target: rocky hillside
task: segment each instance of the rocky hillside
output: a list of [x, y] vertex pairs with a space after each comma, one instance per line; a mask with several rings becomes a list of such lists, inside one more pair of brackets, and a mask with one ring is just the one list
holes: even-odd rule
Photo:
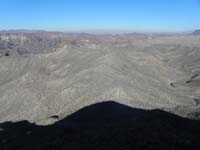
[[62, 35], [56, 33], [52, 34], [52, 33], [41, 32], [38, 32], [34, 33], [4, 33], [0, 34], [0, 51], [1, 55], [25, 55], [29, 53], [33, 54], [49, 52], [50, 51], [52, 51], [60, 47], [62, 47], [65, 41], [62, 36]]
[[[112, 100], [135, 108], [150, 109], [160, 109], [186, 117], [196, 119], [200, 118], [200, 58], [200, 49], [199, 36], [183, 35], [165, 35], [131, 34], [109, 35], [94, 35], [83, 33], [66, 33], [40, 32], [0, 33], [0, 44], [2, 57], [0, 59], [0, 122], [26, 120], [44, 125], [53, 123], [88, 105], [103, 101]], [[59, 119], [49, 118], [51, 116], [58, 116]]]

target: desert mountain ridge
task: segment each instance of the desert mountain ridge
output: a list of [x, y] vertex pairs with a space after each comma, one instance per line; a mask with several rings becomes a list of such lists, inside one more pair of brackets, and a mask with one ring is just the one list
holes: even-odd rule
[[0, 32], [0, 111], [0, 122], [26, 120], [40, 124], [52, 124], [58, 120], [50, 118], [48, 116], [57, 116], [61, 119], [88, 105], [108, 100], [112, 100], [135, 108], [150, 109], [161, 109], [188, 118], [199, 119], [200, 115], [199, 109], [200, 99], [199, 83], [200, 79], [200, 58], [200, 49], [199, 36], [188, 34], [180, 34], [174, 35], [130, 33], [113, 35], [109, 34], [98, 35], [85, 33], [70, 33], [39, 31], [11, 31], [9, 32]]

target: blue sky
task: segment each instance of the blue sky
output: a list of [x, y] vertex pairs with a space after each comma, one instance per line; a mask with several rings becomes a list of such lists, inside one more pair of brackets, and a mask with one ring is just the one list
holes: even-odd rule
[[0, 30], [7, 29], [34, 29], [57, 30], [88, 30], [103, 29], [145, 31], [178, 31], [191, 30], [200, 28], [200, 0], [0, 0]]

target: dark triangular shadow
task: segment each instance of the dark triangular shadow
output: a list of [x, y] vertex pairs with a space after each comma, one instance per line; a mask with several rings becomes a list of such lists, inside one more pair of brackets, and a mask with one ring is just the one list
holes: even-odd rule
[[150, 111], [132, 108], [115, 102], [110, 101], [92, 105], [84, 108], [50, 126], [38, 126], [25, 121], [14, 123], [8, 122], [0, 124], [0, 128], [4, 129], [0, 133], [0, 149], [11, 150], [9, 149], [30, 150], [45, 149], [58, 150], [67, 149], [71, 150], [78, 149], [113, 149], [117, 150], [119, 149], [123, 150], [134, 149], [161, 149], [165, 150], [174, 149], [200, 149], [200, 121], [190, 120], [159, 110], [154, 110]]

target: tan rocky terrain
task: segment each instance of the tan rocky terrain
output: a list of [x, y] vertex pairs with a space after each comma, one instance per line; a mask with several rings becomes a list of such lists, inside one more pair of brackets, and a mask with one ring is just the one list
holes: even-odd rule
[[104, 35], [95, 35], [83, 33], [73, 33], [43, 32], [39, 31], [37, 32], [15, 32], [17, 33], [4, 32], [0, 33], [0, 122], [26, 120], [44, 125], [53, 123], [67, 116], [86, 106], [99, 102], [112, 100], [135, 108], [150, 109], [159, 109], [171, 112], [181, 116], [196, 119], [200, 119], [200, 36], [191, 34], [174, 34], [170, 35], [152, 34], [136, 34]]

